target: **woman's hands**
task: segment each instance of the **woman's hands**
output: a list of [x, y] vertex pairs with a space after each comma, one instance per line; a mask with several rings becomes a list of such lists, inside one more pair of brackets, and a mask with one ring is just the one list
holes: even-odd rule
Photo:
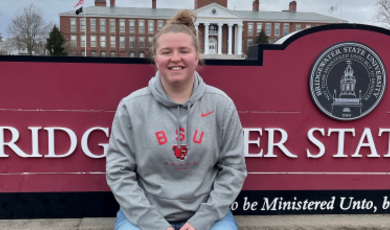
[[179, 229], [181, 230], [196, 230], [192, 225], [187, 222], [182, 228]]
[[[181, 230], [196, 230], [191, 224], [187, 223], [181, 228], [179, 229]], [[172, 226], [166, 229], [167, 230], [175, 230]]]

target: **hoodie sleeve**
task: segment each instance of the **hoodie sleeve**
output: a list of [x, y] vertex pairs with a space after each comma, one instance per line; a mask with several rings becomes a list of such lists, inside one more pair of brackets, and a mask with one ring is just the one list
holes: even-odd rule
[[166, 230], [170, 225], [161, 214], [157, 211], [155, 207], [151, 205], [142, 188], [139, 187], [137, 180], [136, 167], [137, 167], [132, 146], [133, 137], [132, 136], [133, 131], [131, 125], [130, 118], [125, 105], [124, 100], [122, 100], [118, 107], [117, 111], [114, 118], [111, 133], [106, 160], [106, 176], [107, 182], [121, 208], [128, 220], [139, 227], [143, 230]]
[[225, 216], [230, 205], [234, 202], [240, 191], [247, 174], [244, 156], [243, 133], [242, 128], [237, 111], [232, 101], [225, 114], [222, 126], [222, 133], [219, 160], [217, 164], [219, 171], [214, 183], [214, 185], [209, 197], [205, 203], [202, 203], [197, 211], [188, 221], [193, 226], [198, 230], [203, 230], [210, 229], [214, 222], [221, 219]]

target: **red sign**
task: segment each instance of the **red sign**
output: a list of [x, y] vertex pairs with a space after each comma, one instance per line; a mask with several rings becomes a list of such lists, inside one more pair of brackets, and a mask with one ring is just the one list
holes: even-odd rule
[[[259, 61], [214, 61], [209, 65], [202, 66], [199, 71], [205, 82], [226, 92], [236, 104], [244, 130], [248, 175], [243, 191], [343, 190], [390, 190], [388, 165], [390, 160], [390, 99], [385, 92], [383, 98], [368, 115], [352, 121], [341, 121], [325, 115], [314, 103], [309, 90], [310, 71], [316, 60], [324, 51], [338, 43], [347, 42], [359, 43], [371, 48], [382, 60], [387, 71], [390, 60], [390, 37], [388, 31], [372, 27], [339, 24], [305, 30], [291, 37], [281, 44], [259, 47]], [[0, 95], [0, 173], [2, 177], [0, 191], [16, 193], [25, 192], [60, 192], [109, 191], [105, 178], [105, 166], [104, 149], [107, 143], [113, 117], [120, 99], [140, 88], [145, 87], [156, 70], [152, 64], [133, 64], [144, 61], [137, 59], [88, 59], [89, 63], [84, 62], [82, 58], [63, 58], [57, 59], [31, 58], [9, 59], [2, 57], [0, 63], [1, 74]]]

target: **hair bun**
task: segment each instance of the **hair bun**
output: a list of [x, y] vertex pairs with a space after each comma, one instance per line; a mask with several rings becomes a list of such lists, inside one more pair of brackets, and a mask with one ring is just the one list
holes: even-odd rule
[[185, 9], [177, 12], [174, 16], [169, 22], [169, 23], [174, 24], [180, 24], [193, 28], [195, 22], [197, 18], [195, 13], [187, 9]]

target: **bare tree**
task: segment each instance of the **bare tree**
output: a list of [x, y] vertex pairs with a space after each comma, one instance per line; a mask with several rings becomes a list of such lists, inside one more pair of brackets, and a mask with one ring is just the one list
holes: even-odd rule
[[376, 2], [377, 10], [376, 8], [376, 13], [373, 20], [374, 20], [374, 22], [378, 23], [385, 27], [390, 28], [390, 0], [375, 0]]
[[23, 10], [18, 10], [11, 22], [8, 28], [9, 33], [13, 35], [18, 41], [19, 45], [27, 49], [28, 53], [32, 56], [32, 52], [39, 41], [45, 40], [48, 35], [50, 29], [50, 25], [45, 22], [42, 16], [42, 12], [38, 7], [37, 9], [33, 3], [28, 6], [22, 9]]

